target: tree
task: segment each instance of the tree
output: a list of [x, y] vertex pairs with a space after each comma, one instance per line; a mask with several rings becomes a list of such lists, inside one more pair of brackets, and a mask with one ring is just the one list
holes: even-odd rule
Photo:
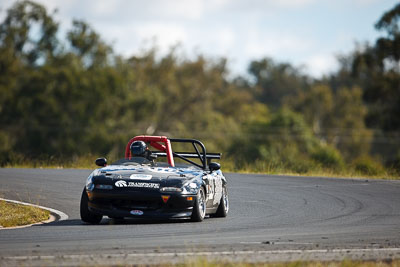
[[334, 97], [334, 105], [332, 111], [328, 116], [328, 126], [325, 133], [328, 143], [333, 145], [339, 149], [346, 158], [351, 160], [355, 158], [369, 153], [371, 138], [372, 140], [372, 132], [366, 128], [365, 121], [367, 110], [362, 100], [362, 91], [360, 87], [347, 88], [343, 87], [337, 91]]
[[[378, 53], [380, 57], [394, 61], [393, 63], [399, 62], [400, 58], [400, 30], [399, 26], [400, 12], [400, 4], [397, 4], [390, 10], [384, 13], [380, 19], [375, 26], [378, 30], [386, 31], [388, 37], [383, 37], [379, 38], [376, 42], [376, 48]], [[394, 64], [393, 67], [399, 71], [399, 64]]]
[[74, 52], [83, 60], [83, 64], [89, 67], [100, 66], [104, 66], [107, 64], [108, 56], [112, 53], [112, 49], [106, 44], [102, 41], [100, 37], [86, 22], [78, 20], [73, 20], [73, 29], [68, 32], [67, 35], [69, 41], [72, 47]]
[[[56, 36], [58, 29], [58, 25], [47, 12], [44, 6], [33, 2], [25, 0], [26, 1], [16, 2], [14, 6], [8, 10], [7, 15], [0, 27], [0, 46], [4, 49], [9, 49], [15, 57], [19, 57], [30, 65], [39, 64], [54, 55], [58, 46], [58, 41]], [[39, 28], [39, 35], [32, 34], [32, 30], [35, 25]]]
[[249, 72], [255, 80], [255, 84], [253, 93], [258, 100], [275, 109], [281, 106], [285, 97], [296, 95], [299, 91], [306, 90], [309, 86], [309, 78], [305, 75], [302, 74], [300, 69], [296, 68], [289, 64], [285, 63], [275, 63], [271, 58], [265, 58], [261, 60], [251, 62], [249, 68]]
[[314, 133], [320, 137], [325, 128], [329, 127], [327, 117], [332, 113], [333, 103], [334, 102], [332, 90], [329, 86], [321, 84], [312, 86], [309, 91], [301, 91], [295, 96], [289, 98], [285, 101], [287, 105], [297, 111], [302, 113], [305, 119], [312, 128]]
[[334, 93], [328, 85], [315, 85], [309, 91], [301, 92], [296, 96], [289, 99], [286, 103], [295, 110], [301, 113], [312, 128], [315, 135], [319, 137], [322, 142], [330, 144], [340, 150], [343, 155], [350, 159], [369, 152], [369, 145], [372, 136], [370, 131], [367, 130], [364, 122], [367, 110], [362, 100], [362, 90], [358, 87], [354, 87], [350, 89], [345, 87], [339, 89]]
[[363, 97], [368, 106], [367, 126], [375, 128], [381, 128], [387, 131], [400, 130], [400, 108], [398, 104], [400, 101], [400, 59], [399, 55], [400, 47], [400, 33], [399, 29], [400, 7], [398, 3], [394, 8], [384, 14], [376, 25], [376, 28], [386, 32], [387, 36], [379, 38], [376, 42], [374, 46], [367, 45], [363, 50], [357, 51], [353, 54], [352, 74], [356, 83], [360, 85], [363, 90]]

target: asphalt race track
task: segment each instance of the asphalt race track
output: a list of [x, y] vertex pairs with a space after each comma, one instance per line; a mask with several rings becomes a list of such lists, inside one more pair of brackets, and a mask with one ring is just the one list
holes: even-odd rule
[[184, 221], [160, 221], [130, 220], [116, 221], [104, 217], [100, 225], [86, 225], [81, 222], [79, 216], [79, 203], [83, 187], [90, 170], [47, 169], [0, 169], [0, 197], [28, 202], [60, 210], [69, 216], [68, 220], [18, 229], [0, 229], [0, 265], [14, 264], [19, 265], [74, 264], [89, 263], [135, 263], [172, 262], [199, 256], [252, 261], [277, 261], [299, 259], [319, 259], [324, 260], [348, 258], [365, 259], [373, 259], [400, 258], [400, 181], [369, 180], [363, 179], [343, 179], [262, 175], [226, 174], [229, 183], [230, 211], [227, 218], [207, 218], [201, 224]]

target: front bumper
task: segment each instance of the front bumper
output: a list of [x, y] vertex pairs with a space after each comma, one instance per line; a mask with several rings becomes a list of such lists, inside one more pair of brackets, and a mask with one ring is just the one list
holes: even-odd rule
[[[133, 218], [186, 218], [191, 216], [196, 195], [184, 195], [177, 193], [162, 193], [154, 191], [140, 192], [142, 191], [126, 192], [111, 190], [109, 191], [96, 189], [92, 191], [87, 191], [89, 198], [88, 208], [91, 212], [116, 218], [132, 217]], [[162, 196], [169, 196], [168, 200], [164, 203]]]

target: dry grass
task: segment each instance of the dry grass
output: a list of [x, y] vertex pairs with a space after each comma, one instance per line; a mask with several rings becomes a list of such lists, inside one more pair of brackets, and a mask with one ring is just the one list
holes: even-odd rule
[[10, 227], [26, 225], [43, 221], [47, 220], [50, 216], [50, 212], [36, 207], [29, 206], [12, 203], [7, 202], [0, 199], [0, 225], [3, 227]]
[[[225, 173], [232, 172], [236, 173], [282, 175], [326, 177], [351, 178], [385, 179], [390, 180], [400, 180], [400, 173], [392, 169], [382, 169], [378, 174], [372, 174], [362, 173], [349, 166], [340, 170], [323, 168], [320, 166], [310, 166], [305, 170], [299, 167], [297, 171], [284, 166], [274, 166], [266, 162], [261, 161], [254, 164], [250, 164], [238, 167], [232, 159], [225, 159], [220, 161], [222, 169]], [[67, 161], [52, 158], [32, 161], [22, 159], [11, 164], [3, 166], [7, 168], [52, 168], [63, 169], [67, 168], [80, 169], [94, 169], [99, 167], [94, 164], [96, 157], [92, 155], [88, 155], [80, 157], [76, 157], [71, 160]], [[109, 163], [113, 162], [116, 159], [109, 159]]]
[[400, 260], [373, 261], [356, 261], [348, 260], [333, 262], [332, 261], [328, 262], [304, 261], [277, 263], [228, 263], [207, 261], [206, 259], [198, 259], [197, 261], [187, 262], [183, 264], [171, 265], [158, 265], [161, 266], [173, 266], [206, 267], [268, 267], [322, 267], [326, 266], [331, 267], [400, 267]]
[[338, 172], [327, 170], [312, 170], [302, 173], [298, 173], [288, 170], [287, 170], [273, 171], [275, 170], [267, 171], [249, 169], [245, 169], [233, 170], [223, 168], [225, 169], [222, 170], [226, 173], [231, 172], [247, 174], [258, 174], [277, 175], [300, 176], [322, 177], [339, 178], [348, 178], [371, 179], [395, 180], [400, 180], [400, 176], [398, 174], [394, 174], [388, 173], [380, 175], [367, 175], [359, 173], [352, 171], [344, 171]]
[[400, 174], [398, 171], [391, 169], [383, 169], [380, 173], [376, 174], [368, 174], [357, 171], [353, 168], [349, 167], [338, 170], [334, 169], [323, 168], [319, 166], [313, 166], [301, 171], [295, 171], [287, 167], [281, 166], [272, 166], [266, 162], [257, 162], [257, 164], [250, 164], [238, 167], [234, 164], [232, 160], [221, 160], [221, 167], [224, 173], [232, 172], [236, 173], [253, 174], [285, 175], [298, 176], [328, 177], [337, 178], [358, 178], [375, 179], [396, 180], [400, 180]]
[[[209, 261], [204, 258], [198, 258], [197, 260], [189, 261], [184, 262], [186, 263], [170, 264], [155, 264], [150, 266], [162, 267], [326, 267], [392, 267], [400, 267], [400, 260], [393, 260], [389, 259], [384, 261], [357, 261], [349, 260], [320, 262], [322, 261], [302, 261], [270, 263], [255, 263], [235, 262], [231, 262]], [[114, 266], [149, 266], [145, 264], [117, 264]], [[90, 265], [90, 264], [86, 266], [100, 266], [98, 265]]]

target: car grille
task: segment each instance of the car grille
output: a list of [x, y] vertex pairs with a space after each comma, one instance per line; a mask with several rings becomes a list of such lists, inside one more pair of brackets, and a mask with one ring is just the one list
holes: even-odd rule
[[161, 208], [162, 203], [160, 202], [162, 201], [148, 201], [128, 200], [111, 200], [111, 205], [119, 209], [123, 209], [130, 210], [134, 209], [151, 210], [155, 210]]

